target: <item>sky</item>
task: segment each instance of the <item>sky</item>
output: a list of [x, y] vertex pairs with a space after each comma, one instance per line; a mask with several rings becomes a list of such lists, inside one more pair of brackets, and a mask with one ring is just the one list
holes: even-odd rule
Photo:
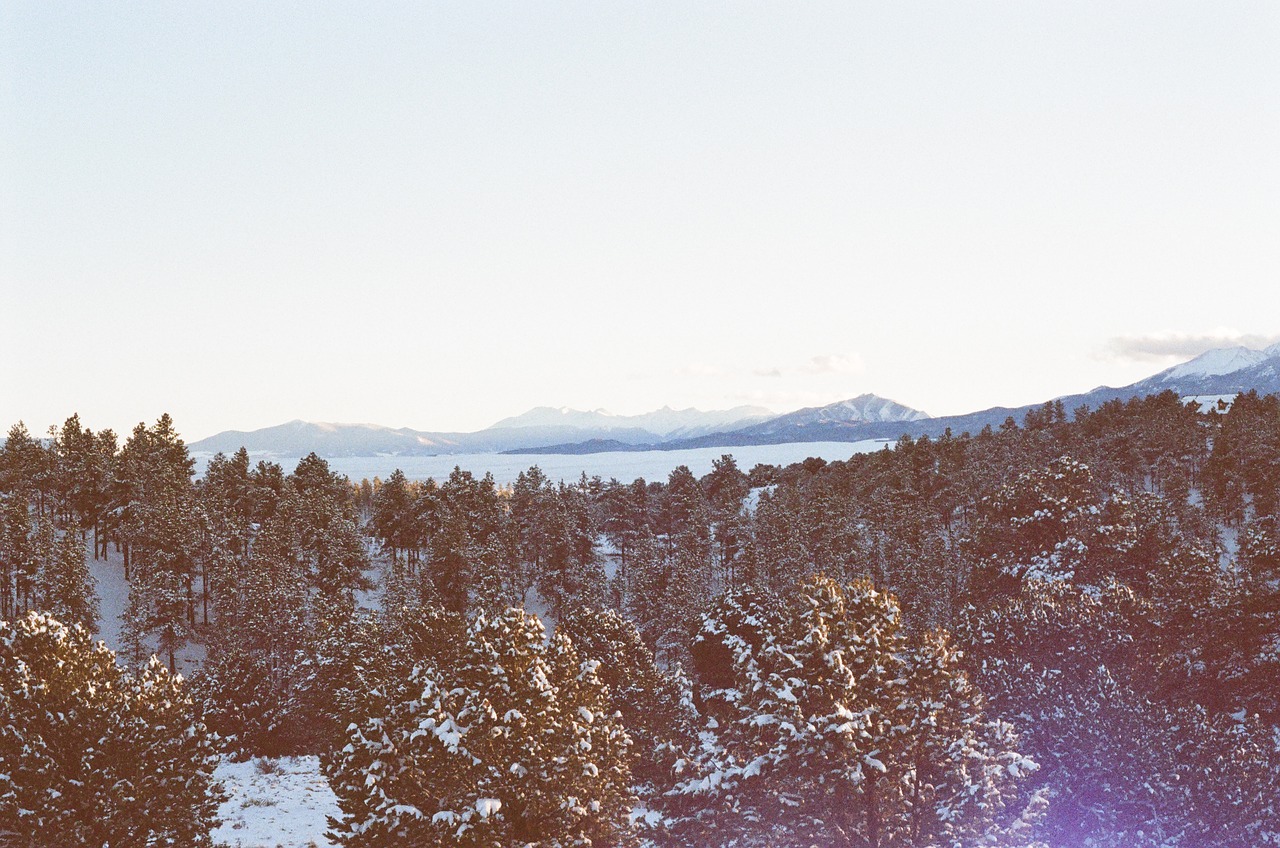
[[1124, 385], [1212, 347], [1280, 340], [1280, 5], [1271, 2], [507, 3], [13, 3], [0, 4], [0, 427], [22, 419], [36, 432], [78, 411], [85, 426], [123, 430], [168, 411], [188, 439], [301, 419], [469, 431], [541, 404], [635, 414], [662, 406], [720, 408], [749, 404], [785, 411], [873, 392], [937, 415], [1030, 403], [1103, 385]]

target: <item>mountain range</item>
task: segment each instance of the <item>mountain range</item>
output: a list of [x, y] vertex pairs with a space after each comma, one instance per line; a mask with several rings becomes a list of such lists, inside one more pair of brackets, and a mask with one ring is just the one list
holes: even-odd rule
[[[583, 411], [566, 408], [538, 407], [475, 432], [434, 432], [367, 424], [339, 424], [296, 421], [252, 431], [226, 431], [190, 444], [195, 454], [229, 453], [243, 446], [254, 452], [293, 458], [313, 451], [327, 457], [396, 455], [409, 456], [461, 453], [583, 453], [827, 441], [852, 441], [908, 435], [937, 437], [950, 428], [953, 433], [976, 432], [986, 425], [998, 426], [1010, 416], [1020, 422], [1027, 412], [1043, 404], [1014, 407], [995, 407], [962, 415], [937, 417], [873, 394], [864, 394], [851, 399], [777, 415], [761, 407], [741, 406], [726, 410], [662, 409], [640, 415], [617, 415], [601, 410]], [[1265, 393], [1280, 392], [1280, 343], [1261, 350], [1240, 347], [1215, 349], [1127, 386], [1116, 388], [1103, 386], [1084, 393], [1058, 397], [1069, 412], [1085, 404], [1095, 408], [1106, 402], [1172, 391], [1184, 398], [1229, 396], [1252, 389]]]
[[373, 424], [344, 424], [294, 421], [253, 431], [226, 431], [192, 443], [189, 448], [197, 454], [230, 453], [245, 445], [251, 452], [263, 452], [283, 456], [301, 456], [312, 451], [329, 458], [384, 455], [415, 456], [457, 453], [502, 452], [546, 445], [579, 443], [595, 439], [630, 448], [673, 440], [709, 437], [720, 431], [737, 429], [776, 418], [776, 414], [762, 407], [742, 406], [731, 409], [706, 412], [694, 409], [675, 410], [668, 407], [638, 416], [615, 415], [602, 410], [582, 411], [565, 408], [538, 407], [475, 432], [439, 432], [389, 427]]

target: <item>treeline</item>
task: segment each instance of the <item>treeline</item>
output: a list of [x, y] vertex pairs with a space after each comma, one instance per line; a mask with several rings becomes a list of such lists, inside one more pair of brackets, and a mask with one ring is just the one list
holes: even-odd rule
[[[507, 488], [457, 469], [444, 481], [411, 482], [401, 474], [355, 487], [312, 455], [288, 475], [278, 466], [218, 455], [198, 483], [167, 417], [103, 460], [106, 499], [72, 499], [64, 447], [10, 438], [0, 456], [6, 511], [26, 519], [26, 539], [90, 532], [129, 549], [132, 630], [170, 654], [207, 620], [208, 659], [190, 686], [202, 721], [237, 755], [319, 752], [343, 812], [331, 834], [346, 846], [457, 844], [1226, 846], [1274, 844], [1279, 838], [1276, 681], [1280, 679], [1280, 398], [1241, 394], [1226, 415], [1202, 414], [1170, 393], [1089, 410], [1050, 405], [980, 434], [901, 440], [890, 451], [743, 471], [726, 455], [701, 480], [682, 466], [663, 481], [550, 481], [534, 467]], [[366, 535], [381, 544], [381, 580], [370, 585]], [[12, 589], [14, 612], [38, 603], [39, 591]], [[355, 601], [368, 588], [373, 610]]]

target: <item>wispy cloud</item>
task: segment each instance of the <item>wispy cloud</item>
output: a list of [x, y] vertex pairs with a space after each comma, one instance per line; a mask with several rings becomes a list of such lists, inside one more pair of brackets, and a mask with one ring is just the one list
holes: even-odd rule
[[793, 375], [844, 375], [859, 374], [865, 372], [865, 363], [859, 354], [828, 353], [813, 356], [803, 362], [759, 367], [752, 370], [752, 375], [765, 378], [780, 378]]
[[712, 363], [701, 361], [687, 363], [674, 369], [674, 376], [685, 378], [723, 379], [749, 376], [774, 380], [798, 376], [846, 375], [861, 374], [867, 369], [861, 356], [855, 353], [827, 353], [812, 356], [801, 362], [794, 361], [781, 364], [764, 364], [751, 367], [745, 365]]
[[1270, 335], [1241, 333], [1233, 330], [1223, 329], [1199, 334], [1171, 333], [1114, 337], [1107, 342], [1104, 353], [1107, 358], [1147, 362], [1153, 362], [1191, 358], [1212, 349], [1241, 346], [1256, 349], [1266, 347], [1280, 340], [1280, 334]]
[[765, 406], [777, 410], [788, 412], [801, 408], [823, 406], [844, 398], [837, 393], [813, 391], [792, 391], [783, 389], [775, 391], [764, 390], [737, 392], [726, 395], [726, 402]]
[[865, 364], [859, 354], [822, 354], [811, 358], [800, 370], [807, 373], [820, 374], [853, 374], [862, 373], [865, 369]]
[[704, 362], [693, 362], [676, 368], [676, 375], [683, 377], [721, 378], [732, 376], [732, 370], [723, 366]]

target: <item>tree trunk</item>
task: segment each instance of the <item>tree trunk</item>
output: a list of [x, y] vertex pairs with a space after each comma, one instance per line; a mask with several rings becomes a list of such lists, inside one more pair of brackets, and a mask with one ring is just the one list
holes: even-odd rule
[[877, 775], [869, 774], [866, 780], [866, 787], [865, 791], [866, 802], [867, 845], [871, 848], [880, 848], [881, 826], [877, 787]]

